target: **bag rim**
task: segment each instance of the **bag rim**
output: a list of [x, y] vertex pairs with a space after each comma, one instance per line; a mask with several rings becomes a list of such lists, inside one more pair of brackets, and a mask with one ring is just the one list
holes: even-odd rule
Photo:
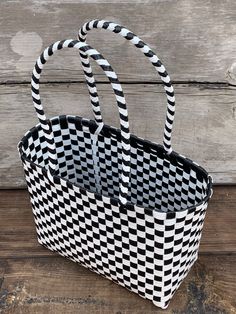
[[[212, 185], [213, 181], [211, 175], [201, 166], [189, 158], [184, 156], [173, 150], [169, 155], [165, 154], [164, 147], [164, 146], [158, 143], [142, 138], [131, 133], [131, 137], [130, 138], [133, 143], [134, 140], [142, 142], [145, 146], [149, 146], [162, 151], [167, 159], [172, 159], [181, 160], [185, 164], [194, 168], [199, 172], [199, 171], [206, 177], [207, 181], [206, 196], [199, 202], [194, 205], [189, 206], [183, 209], [171, 211], [172, 210], [162, 211], [159, 209], [136, 205], [135, 203], [127, 202], [126, 205], [121, 205], [118, 198], [112, 197], [95, 192], [85, 188], [81, 186], [77, 183], [72, 182], [68, 179], [62, 177], [58, 175], [53, 175], [53, 183], [58, 184], [61, 180], [65, 181], [67, 186], [75, 186], [85, 192], [93, 193], [97, 197], [102, 197], [109, 198], [112, 202], [118, 206], [131, 209], [138, 208], [144, 210], [166, 214], [171, 214], [186, 211], [190, 211], [196, 210], [196, 208], [208, 202], [212, 196], [213, 192]], [[34, 167], [38, 167], [42, 169], [42, 173], [48, 177], [47, 169], [34, 162], [27, 157], [23, 151], [22, 147], [27, 139], [30, 137], [32, 132], [36, 130], [38, 131], [42, 129], [40, 123], [39, 123], [27, 131], [18, 143], [17, 147], [20, 157], [22, 161], [27, 161], [30, 165]], [[96, 130], [97, 125], [95, 121], [91, 119], [84, 118], [76, 115], [59, 115], [53, 117], [49, 119], [52, 123], [57, 120], [68, 119], [66, 120], [72, 119], [74, 123], [78, 121], [81, 125], [85, 122], [87, 126], [91, 127], [92, 129]], [[112, 131], [119, 135], [121, 129], [105, 124], [103, 128], [104, 132], [108, 131]]]

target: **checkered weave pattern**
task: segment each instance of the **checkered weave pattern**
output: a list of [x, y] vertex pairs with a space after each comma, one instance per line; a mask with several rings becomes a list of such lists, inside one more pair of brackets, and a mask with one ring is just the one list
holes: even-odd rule
[[[166, 308], [171, 298], [197, 258], [203, 224], [208, 201], [212, 193], [211, 178], [206, 171], [193, 161], [173, 151], [169, 154], [165, 147], [132, 135], [128, 136], [129, 166], [129, 180], [124, 182], [128, 192], [121, 195], [122, 173], [124, 166], [124, 148], [128, 147], [123, 143], [125, 127], [120, 129], [105, 125], [99, 128], [99, 122], [69, 115], [55, 117], [47, 120], [41, 105], [38, 86], [41, 69], [38, 61], [33, 76], [33, 98], [40, 123], [27, 132], [18, 145], [19, 152], [23, 165], [33, 211], [39, 243], [78, 263], [151, 301], [159, 307]], [[84, 54], [92, 49], [84, 43], [70, 40], [56, 43], [45, 50], [50, 54], [59, 47], [69, 47], [76, 46]], [[115, 79], [115, 88], [122, 98], [122, 90], [117, 79]], [[93, 59], [104, 60], [102, 55]], [[45, 64], [44, 60], [41, 55], [40, 63]], [[97, 55], [97, 51], [93, 50], [92, 56]], [[127, 202], [122, 202], [122, 196]], [[120, 118], [126, 120], [122, 114]], [[125, 107], [123, 103], [122, 113]]]

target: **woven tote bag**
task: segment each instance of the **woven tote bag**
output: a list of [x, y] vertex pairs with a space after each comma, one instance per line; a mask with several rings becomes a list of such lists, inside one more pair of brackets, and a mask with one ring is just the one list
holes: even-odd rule
[[[157, 307], [166, 308], [172, 296], [196, 260], [208, 201], [212, 193], [212, 180], [208, 173], [196, 163], [172, 150], [171, 143], [171, 134], [175, 109], [174, 91], [166, 70], [154, 52], [134, 34], [125, 28], [114, 23], [101, 20], [94, 20], [84, 25], [80, 30], [78, 40], [66, 40], [57, 42], [46, 48], [37, 61], [34, 68], [31, 82], [33, 102], [40, 123], [28, 131], [17, 146], [23, 165], [33, 211], [39, 243], [51, 250], [76, 262], [153, 302]], [[94, 49], [85, 43], [87, 31], [94, 28], [103, 28], [119, 34], [131, 42], [144, 53], [158, 72], [163, 82], [167, 99], [167, 112], [165, 124], [163, 146], [130, 134], [127, 108], [123, 92], [116, 74], [108, 62]], [[57, 51], [64, 48], [78, 48], [88, 88], [95, 120], [89, 120], [78, 116], [66, 115], [46, 119], [39, 92], [39, 82], [42, 69], [49, 58]], [[108, 77], [115, 95], [119, 111], [120, 129], [103, 124], [95, 81], [88, 58], [94, 59], [100, 66]]]

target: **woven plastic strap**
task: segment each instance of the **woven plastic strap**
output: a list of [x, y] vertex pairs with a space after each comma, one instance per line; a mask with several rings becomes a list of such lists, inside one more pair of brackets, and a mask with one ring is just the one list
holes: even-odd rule
[[[112, 22], [107, 21], [103, 20], [93, 20], [83, 25], [83, 26], [79, 31], [78, 37], [79, 41], [84, 42], [86, 41], [86, 36], [88, 31], [95, 28], [106, 29], [120, 35], [125, 38], [131, 42], [144, 53], [145, 57], [146, 55], [150, 61], [154, 66], [159, 74], [163, 83], [167, 98], [167, 111], [165, 125], [164, 130], [163, 145], [166, 152], [170, 154], [172, 150], [171, 141], [171, 134], [173, 125], [175, 109], [175, 103], [174, 90], [170, 80], [170, 78], [165, 68], [159, 59], [154, 52], [150, 49], [148, 45], [143, 42], [140, 38], [124, 27]], [[99, 106], [99, 99], [98, 101], [96, 86], [93, 86], [93, 93], [95, 97], [92, 102], [93, 106], [97, 108], [94, 112], [97, 123], [102, 123], [101, 114]], [[88, 56], [82, 53], [80, 53], [82, 64], [86, 66], [89, 70], [88, 74], [92, 73], [88, 58]], [[90, 81], [92, 78], [90, 74]], [[83, 69], [86, 71], [86, 68]]]
[[[98, 51], [89, 46], [85, 43], [70, 39], [68, 40], [59, 41], [46, 48], [37, 60], [33, 71], [31, 83], [33, 102], [37, 115], [47, 141], [48, 148], [49, 170], [49, 177], [53, 182], [53, 175], [57, 167], [57, 158], [55, 145], [50, 122], [46, 117], [41, 102], [39, 90], [39, 82], [41, 73], [44, 66], [48, 59], [57, 51], [63, 48], [74, 48], [78, 49], [83, 53], [95, 60], [103, 70], [107, 76], [112, 86], [117, 101], [119, 112], [121, 133], [122, 155], [122, 169], [120, 181], [120, 192], [119, 199], [122, 205], [127, 203], [127, 197], [129, 180], [130, 170], [130, 137], [128, 117], [128, 113], [124, 96], [122, 89], [116, 74], [108, 62], [102, 56]], [[101, 131], [102, 127], [98, 126], [98, 130]]]

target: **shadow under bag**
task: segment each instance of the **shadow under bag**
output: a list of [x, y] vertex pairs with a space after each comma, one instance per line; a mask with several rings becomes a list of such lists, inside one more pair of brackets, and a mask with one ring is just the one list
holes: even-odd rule
[[[166, 308], [171, 298], [197, 258], [203, 224], [208, 201], [212, 193], [212, 180], [208, 173], [196, 163], [173, 151], [171, 145], [171, 132], [174, 118], [175, 106], [174, 91], [166, 70], [154, 52], [134, 34], [125, 28], [114, 23], [101, 20], [94, 20], [84, 25], [80, 31], [78, 40], [65, 40], [54, 43], [43, 52], [36, 62], [31, 80], [33, 101], [40, 123], [28, 131], [18, 145], [20, 156], [23, 164], [34, 216], [39, 243], [52, 250], [96, 272], [138, 294], [142, 297], [151, 300], [157, 307]], [[155, 67], [163, 82], [167, 98], [167, 109], [163, 145], [156, 144], [130, 134], [127, 108], [123, 92], [116, 74], [108, 62], [97, 51], [86, 44], [86, 33], [93, 28], [101, 28], [109, 30], [122, 36], [139, 48]], [[95, 119], [90, 120], [76, 116], [66, 115], [47, 119], [40, 99], [39, 82], [42, 69], [49, 58], [57, 51], [66, 48], [78, 48], [89, 91]], [[98, 63], [109, 79], [115, 95], [119, 111], [120, 129], [103, 124], [95, 82], [90, 64], [89, 56]]]

